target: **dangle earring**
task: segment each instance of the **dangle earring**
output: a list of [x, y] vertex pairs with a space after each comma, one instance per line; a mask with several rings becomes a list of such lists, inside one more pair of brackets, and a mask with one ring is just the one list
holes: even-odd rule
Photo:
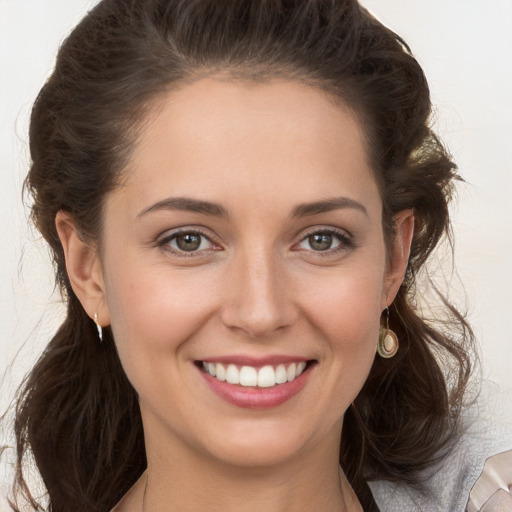
[[377, 347], [377, 351], [379, 355], [383, 358], [387, 359], [391, 358], [396, 355], [399, 347], [399, 344], [397, 336], [389, 327], [389, 310], [390, 309], [386, 308], [386, 327], [381, 327], [379, 333], [379, 337]]
[[96, 311], [94, 314], [94, 321], [96, 325], [98, 333], [99, 341], [101, 344], [103, 341], [103, 331], [102, 326], [99, 324], [98, 319], [98, 315]]

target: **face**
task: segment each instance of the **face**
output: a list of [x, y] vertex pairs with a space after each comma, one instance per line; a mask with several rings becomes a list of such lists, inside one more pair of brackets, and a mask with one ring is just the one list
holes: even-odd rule
[[[123, 367], [139, 396], [149, 453], [164, 445], [175, 453], [191, 453], [235, 464], [267, 465], [304, 455], [323, 445], [338, 445], [344, 412], [359, 392], [374, 361], [381, 311], [392, 301], [408, 258], [402, 246], [387, 253], [382, 230], [382, 203], [370, 168], [361, 129], [355, 114], [320, 91], [301, 84], [277, 81], [261, 84], [217, 80], [210, 77], [170, 93], [156, 105], [136, 146], [123, 184], [106, 197], [98, 282], [101, 296], [93, 310], [99, 310], [100, 322], [111, 326]], [[407, 234], [398, 229], [398, 239], [407, 246]]]

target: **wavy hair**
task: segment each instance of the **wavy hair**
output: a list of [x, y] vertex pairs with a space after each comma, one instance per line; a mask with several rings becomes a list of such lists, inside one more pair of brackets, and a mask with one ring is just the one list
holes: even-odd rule
[[25, 468], [32, 456], [46, 486], [51, 512], [103, 512], [112, 508], [143, 472], [146, 465], [142, 426], [137, 397], [121, 366], [110, 330], [105, 328], [104, 344], [97, 344], [95, 327], [74, 294], [66, 273], [64, 256], [54, 222], [59, 210], [70, 213], [83, 236], [95, 243], [100, 237], [104, 196], [120, 183], [134, 143], [143, 129], [145, 115], [157, 96], [201, 77], [221, 72], [239, 79], [265, 81], [278, 77], [302, 82], [328, 91], [355, 111], [364, 130], [371, 162], [383, 201], [383, 227], [388, 245], [393, 239], [393, 216], [402, 209], [414, 208], [416, 225], [407, 274], [391, 309], [390, 325], [400, 338], [401, 350], [392, 360], [376, 358], [367, 381], [345, 416], [339, 460], [366, 511], [372, 508], [368, 480], [385, 479], [419, 485], [422, 472], [441, 457], [457, 434], [464, 393], [472, 368], [472, 333], [463, 316], [446, 300], [440, 299], [446, 317], [441, 324], [424, 318], [416, 303], [416, 278], [435, 247], [449, 231], [448, 205], [457, 175], [454, 162], [431, 129], [431, 101], [425, 76], [406, 43], [353, 0], [103, 0], [87, 14], [61, 46], [53, 73], [39, 93], [32, 112], [30, 131], [31, 167], [25, 185], [33, 200], [32, 219], [52, 250], [58, 283], [67, 306], [67, 317], [20, 388], [14, 408], [18, 463], [13, 493], [29, 500], [34, 510], [42, 510], [26, 482]]

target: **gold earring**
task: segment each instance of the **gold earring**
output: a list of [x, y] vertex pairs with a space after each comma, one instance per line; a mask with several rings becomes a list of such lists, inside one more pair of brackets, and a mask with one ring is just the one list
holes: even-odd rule
[[386, 308], [386, 312], [387, 318], [386, 323], [386, 327], [381, 327], [379, 331], [379, 337], [377, 347], [377, 351], [380, 356], [385, 359], [389, 359], [396, 355], [398, 351], [399, 347], [399, 343], [397, 335], [389, 328], [389, 310], [390, 309]]
[[98, 333], [98, 335], [100, 343], [104, 342], [103, 341], [103, 331], [102, 326], [99, 324], [98, 319], [98, 315], [96, 311], [94, 314], [94, 321], [96, 325]]

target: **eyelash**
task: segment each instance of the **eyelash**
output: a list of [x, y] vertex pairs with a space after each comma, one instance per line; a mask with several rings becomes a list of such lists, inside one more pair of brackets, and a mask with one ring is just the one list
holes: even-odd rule
[[[170, 246], [171, 242], [181, 235], [197, 235], [205, 239], [213, 245], [216, 245], [214, 241], [207, 235], [199, 229], [195, 228], [183, 228], [177, 230], [166, 236], [165, 236], [157, 242], [157, 246], [162, 248], [180, 257], [186, 257], [184, 258], [202, 256], [204, 249], [200, 251], [188, 251], [176, 249]], [[206, 250], [217, 250], [212, 248]]]
[[[319, 251], [303, 249], [295, 249], [299, 251], [305, 250], [321, 257], [328, 257], [355, 247], [354, 241], [346, 232], [340, 229], [330, 228], [315, 228], [303, 235], [299, 242], [293, 245], [295, 247], [302, 243], [310, 237], [319, 234], [332, 236], [340, 241], [339, 245], [333, 248], [327, 249], [324, 251]], [[183, 228], [175, 231], [159, 240], [156, 245], [180, 257], [196, 257], [203, 256], [205, 250], [219, 250], [217, 249], [207, 249], [192, 251], [188, 251], [176, 249], [170, 246], [171, 242], [181, 235], [197, 235], [205, 239], [211, 244], [216, 245], [214, 241], [200, 229]]]
[[[321, 234], [324, 235], [329, 235], [339, 240], [339, 245], [333, 248], [328, 249], [324, 251], [316, 251], [312, 249], [305, 251], [313, 253], [315, 256], [326, 257], [332, 257], [332, 256], [355, 247], [355, 243], [349, 234], [343, 230], [330, 227], [328, 228], [317, 228], [312, 229], [303, 236], [296, 246], [302, 243], [312, 236]], [[299, 251], [302, 249], [296, 249]]]

